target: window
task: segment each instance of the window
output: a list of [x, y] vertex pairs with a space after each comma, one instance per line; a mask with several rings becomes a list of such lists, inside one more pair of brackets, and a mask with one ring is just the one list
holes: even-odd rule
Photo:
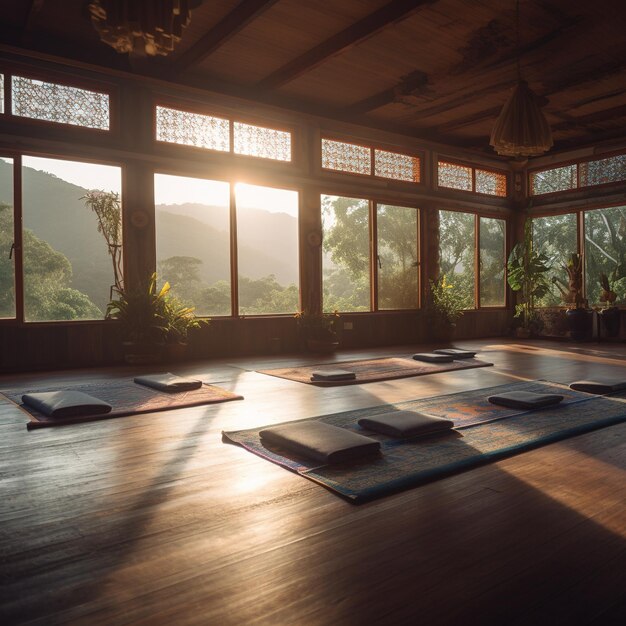
[[500, 219], [479, 217], [479, 261], [480, 307], [505, 306], [505, 284], [506, 252], [505, 221]]
[[15, 272], [14, 237], [14, 219], [13, 200], [14, 196], [13, 181], [13, 173], [14, 163], [12, 158], [0, 158], [0, 318], [14, 318], [16, 314], [15, 293]]
[[419, 183], [421, 179], [421, 159], [416, 156], [323, 138], [321, 143], [322, 155], [322, 168], [352, 174], [357, 174], [408, 182]]
[[[112, 215], [117, 212], [117, 225], [121, 224], [120, 215], [121, 169], [114, 166], [26, 156], [22, 160], [22, 184], [24, 317], [26, 321], [91, 320], [103, 318], [115, 279], [111, 250], [102, 232], [97, 214], [86, 204], [85, 195], [91, 190], [100, 190], [112, 199]], [[121, 236], [117, 240], [121, 246]]]
[[156, 137], [158, 141], [173, 143], [220, 151], [230, 151], [230, 139], [229, 120], [158, 106], [156, 106]]
[[506, 197], [507, 193], [507, 178], [504, 173], [483, 169], [475, 168], [471, 166], [448, 162], [440, 160], [438, 163], [438, 186], [453, 189], [501, 197]]
[[[371, 201], [365, 199], [323, 195], [321, 199], [322, 208], [323, 242], [322, 268], [323, 272], [323, 309], [327, 312], [335, 311], [352, 312], [376, 310], [393, 310], [417, 308], [419, 304], [418, 210], [410, 207], [395, 206]], [[376, 285], [377, 301], [371, 302], [372, 283]], [[376, 261], [372, 263], [372, 252]], [[375, 245], [370, 244], [371, 236]]]
[[377, 204], [377, 254], [378, 276], [378, 306], [379, 310], [410, 309], [417, 308], [419, 304], [418, 271], [419, 266], [418, 247], [418, 212], [414, 208]]
[[293, 313], [298, 310], [299, 299], [298, 228], [298, 192], [241, 184], [235, 185], [238, 278], [236, 287], [232, 284], [231, 221], [231, 186], [228, 182], [155, 174], [156, 233], [157, 269], [161, 282], [167, 280], [171, 286], [171, 293], [196, 310], [198, 316], [223, 316], [232, 314], [232, 291], [237, 290], [239, 309], [234, 314], [249, 315]]
[[109, 94], [55, 83], [18, 76], [12, 76], [11, 88], [12, 114], [16, 116], [101, 130], [109, 130], [110, 124], [110, 99]]
[[235, 154], [288, 162], [292, 160], [292, 133], [285, 131], [253, 125], [218, 117], [160, 106], [155, 106], [156, 122], [156, 141], [178, 144], [223, 152], [231, 152]]
[[235, 190], [237, 214], [238, 288], [239, 310], [241, 315], [295, 313], [299, 307], [298, 203], [298, 193], [295, 191], [237, 183]]
[[609, 281], [610, 289], [615, 292], [617, 297], [616, 304], [626, 304], [626, 206], [615, 207], [586, 211], [584, 215], [586, 294], [590, 305], [599, 304], [601, 291], [600, 280], [600, 274], [606, 274]]
[[573, 213], [537, 218], [532, 218], [532, 228], [533, 246], [541, 252], [547, 255], [550, 259], [551, 270], [547, 273], [551, 287], [549, 293], [536, 301], [536, 306], [559, 306], [563, 304], [562, 298], [564, 293], [568, 291], [567, 274], [563, 268], [572, 254], [578, 251], [577, 214]]
[[171, 286], [171, 292], [189, 306], [193, 306], [197, 316], [231, 315], [230, 226], [230, 185], [225, 182], [159, 174], [155, 174], [155, 215], [157, 274], [160, 281], [168, 281]]
[[614, 183], [626, 180], [626, 155], [622, 154], [605, 158], [586, 161], [574, 164], [551, 168], [530, 173], [530, 194], [537, 195], [560, 192], [584, 187]]
[[4, 74], [0, 73], [0, 114], [4, 114]]
[[464, 308], [470, 309], [475, 307], [475, 282], [476, 278], [475, 263], [475, 214], [443, 210], [439, 210], [439, 264], [440, 274], [446, 276], [447, 281], [457, 292]]

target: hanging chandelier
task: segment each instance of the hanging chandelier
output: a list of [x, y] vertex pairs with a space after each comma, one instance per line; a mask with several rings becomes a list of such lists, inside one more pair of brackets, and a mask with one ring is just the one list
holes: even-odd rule
[[198, 2], [183, 0], [91, 0], [88, 5], [92, 23], [103, 41], [120, 53], [143, 52], [150, 56], [163, 55], [170, 53], [181, 39], [183, 29], [190, 23], [190, 4], [197, 6]]
[[523, 157], [538, 156], [549, 150], [553, 145], [553, 141], [550, 127], [538, 104], [538, 98], [522, 78], [520, 66], [519, 21], [519, 0], [516, 1], [516, 31], [517, 65], [518, 82], [502, 109], [492, 130], [490, 144], [499, 155], [514, 157]]

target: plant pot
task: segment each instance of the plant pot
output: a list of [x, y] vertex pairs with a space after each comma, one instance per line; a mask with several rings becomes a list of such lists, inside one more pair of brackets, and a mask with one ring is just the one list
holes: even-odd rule
[[337, 340], [327, 339], [307, 339], [306, 345], [308, 350], [315, 353], [322, 353], [326, 354], [334, 352], [339, 346], [339, 342]]
[[590, 337], [592, 328], [592, 315], [590, 310], [579, 308], [577, 309], [570, 309], [566, 311], [568, 323], [570, 338], [576, 341], [580, 341]]
[[169, 343], [164, 345], [164, 357], [166, 361], [171, 362], [183, 361], [187, 354], [188, 347], [188, 343]]
[[140, 365], [159, 363], [162, 359], [160, 347], [156, 345], [144, 344], [129, 342], [124, 342], [123, 345], [125, 362], [132, 365]]
[[620, 319], [621, 315], [619, 307], [609, 307], [601, 310], [599, 313], [600, 320], [606, 336], [609, 337], [616, 337], [619, 335], [620, 325]]
[[516, 338], [523, 339], [528, 339], [532, 336], [532, 332], [530, 328], [520, 326], [515, 329], [515, 334]]

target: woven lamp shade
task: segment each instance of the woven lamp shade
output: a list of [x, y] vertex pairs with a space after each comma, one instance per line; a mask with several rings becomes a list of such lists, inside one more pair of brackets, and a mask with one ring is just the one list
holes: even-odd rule
[[553, 145], [551, 130], [545, 117], [538, 106], [536, 95], [532, 92], [525, 81], [520, 80], [503, 107], [491, 133], [490, 144], [498, 154], [505, 156], [520, 157], [537, 156], [549, 150]]

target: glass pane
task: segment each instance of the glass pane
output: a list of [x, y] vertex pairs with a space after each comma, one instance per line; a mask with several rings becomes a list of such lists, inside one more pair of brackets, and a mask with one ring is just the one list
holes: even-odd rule
[[601, 294], [600, 275], [605, 273], [609, 281], [609, 287], [616, 295], [615, 304], [626, 304], [626, 206], [619, 206], [585, 212], [585, 251], [586, 273], [586, 293], [590, 306], [600, 303]]
[[498, 172], [477, 169], [475, 170], [476, 184], [475, 192], [502, 197], [506, 197], [507, 193], [507, 180], [506, 175]]
[[626, 155], [620, 155], [604, 159], [591, 161], [579, 164], [580, 178], [580, 186], [590, 186], [617, 182], [626, 180]]
[[13, 177], [13, 159], [7, 158], [0, 158], [0, 318], [12, 318], [16, 316], [15, 305], [15, 278], [14, 255], [11, 255], [12, 244], [14, 243], [14, 223], [13, 204], [14, 200]]
[[4, 74], [0, 73], [0, 114], [5, 112], [4, 111]]
[[438, 166], [438, 186], [468, 191], [472, 191], [472, 168], [455, 164], [439, 161]]
[[230, 226], [230, 185], [224, 182], [160, 174], [155, 174], [155, 215], [157, 274], [160, 283], [167, 281], [171, 284], [171, 293], [189, 306], [193, 306], [197, 316], [231, 315]]
[[468, 309], [475, 307], [475, 220], [473, 214], [450, 211], [440, 210], [440, 240], [439, 244], [440, 252], [440, 274], [445, 275], [452, 288], [457, 292], [463, 308]]
[[370, 256], [369, 233], [369, 202], [364, 199], [321, 195], [323, 242], [322, 270], [323, 274], [323, 311], [330, 312], [336, 310], [344, 312], [371, 310], [370, 299]]
[[414, 208], [384, 205], [378, 205], [377, 210], [378, 283], [378, 305], [380, 310], [399, 309], [418, 308], [418, 280], [419, 268], [418, 259], [418, 211]]
[[230, 148], [230, 136], [229, 121], [225, 119], [158, 106], [156, 106], [156, 139], [160, 141], [228, 152]]
[[531, 195], [537, 195], [567, 190], [576, 188], [577, 184], [577, 174], [576, 165], [566, 166], [532, 173], [530, 177], [531, 183]]
[[234, 153], [239, 154], [283, 161], [291, 161], [291, 133], [283, 131], [236, 122], [234, 125]]
[[506, 264], [505, 241], [505, 221], [500, 219], [479, 217], [480, 259], [480, 303], [482, 307], [499, 306], [505, 306], [505, 268]]
[[117, 233], [117, 247], [108, 245], [96, 213], [87, 206], [84, 197], [92, 189], [111, 195], [118, 214], [121, 189], [121, 168], [112, 166], [34, 157], [23, 157], [23, 243], [25, 320], [40, 321], [102, 319], [115, 281], [114, 265], [122, 262], [114, 256], [121, 250], [121, 229]]
[[420, 167], [420, 158], [418, 157], [391, 152], [376, 149], [374, 153], [375, 163], [375, 175], [380, 177], [411, 182], [419, 183], [421, 174]]
[[322, 139], [322, 166], [323, 168], [358, 174], [371, 175], [371, 149], [367, 147], [336, 141], [326, 139]]
[[294, 314], [299, 308], [298, 195], [295, 191], [238, 183], [235, 188], [237, 212], [238, 274], [239, 314], [244, 315], [277, 314]]
[[532, 219], [532, 228], [533, 244], [535, 248], [547, 255], [550, 259], [551, 270], [546, 274], [551, 282], [550, 292], [542, 298], [536, 300], [536, 306], [559, 306], [563, 304], [563, 294], [568, 291], [568, 282], [567, 273], [564, 268], [571, 254], [578, 251], [577, 240], [577, 221], [576, 214], [571, 213], [562, 215], [537, 218]]
[[17, 76], [12, 76], [12, 113], [17, 116], [104, 130], [109, 130], [109, 95], [84, 89]]

